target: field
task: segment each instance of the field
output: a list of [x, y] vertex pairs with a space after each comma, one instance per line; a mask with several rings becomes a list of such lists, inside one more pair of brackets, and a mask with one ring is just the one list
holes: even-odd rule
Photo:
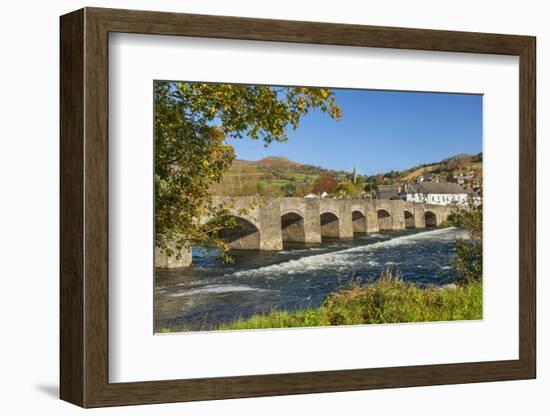
[[[329, 171], [319, 167], [297, 163], [284, 158], [276, 157], [271, 157], [256, 161], [235, 160], [228, 172], [224, 176], [223, 181], [212, 188], [212, 194], [232, 196], [242, 196], [256, 194], [271, 196], [302, 196], [298, 188], [303, 188], [302, 194], [306, 194], [322, 173]], [[336, 176], [344, 176], [346, 172], [330, 172]]]

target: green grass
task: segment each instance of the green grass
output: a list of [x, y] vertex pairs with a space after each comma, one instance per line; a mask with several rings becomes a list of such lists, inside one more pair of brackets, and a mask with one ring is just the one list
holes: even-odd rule
[[398, 278], [382, 276], [377, 282], [365, 285], [353, 284], [348, 289], [343, 289], [329, 295], [321, 307], [294, 311], [274, 311], [261, 315], [253, 316], [247, 319], [240, 319], [228, 325], [222, 325], [217, 329], [224, 330], [305, 327], [387, 323], [424, 322], [482, 319], [482, 282], [474, 282], [459, 286], [451, 291], [435, 287], [422, 288], [416, 285], [405, 282]]
[[158, 333], [169, 333], [172, 331], [168, 328], [161, 328], [156, 331]]

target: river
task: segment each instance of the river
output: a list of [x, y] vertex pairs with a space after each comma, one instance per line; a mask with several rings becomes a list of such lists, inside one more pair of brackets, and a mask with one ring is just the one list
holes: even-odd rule
[[155, 329], [168, 328], [173, 332], [215, 329], [217, 325], [275, 309], [288, 310], [319, 306], [327, 294], [348, 285], [351, 278], [364, 282], [374, 279], [385, 269], [389, 267], [399, 270], [405, 280], [426, 284], [445, 284], [454, 277], [455, 271], [450, 265], [454, 253], [455, 239], [468, 237], [463, 229], [451, 228], [427, 230], [410, 230], [357, 236], [352, 240], [333, 240], [314, 246], [296, 245], [285, 245], [284, 250], [276, 252], [256, 251], [244, 251], [231, 253], [236, 262], [224, 265], [215, 253], [202, 254], [194, 252], [193, 265], [186, 269], [156, 271], [155, 309]]

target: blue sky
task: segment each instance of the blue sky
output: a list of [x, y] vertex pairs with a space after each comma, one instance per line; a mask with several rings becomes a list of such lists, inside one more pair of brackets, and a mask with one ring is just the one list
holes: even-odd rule
[[289, 140], [284, 143], [272, 143], [266, 148], [263, 143], [246, 138], [230, 140], [236, 151], [237, 158], [247, 160], [258, 160], [268, 156], [284, 156], [294, 161], [337, 170], [351, 171], [355, 163], [359, 174], [373, 174], [395, 170], [401, 170], [423, 163], [436, 162], [447, 157], [462, 153], [478, 153], [482, 151], [482, 95], [382, 91], [335, 89], [336, 101], [343, 109], [343, 117], [337, 122], [319, 111], [311, 112], [303, 118], [298, 129], [289, 131]]

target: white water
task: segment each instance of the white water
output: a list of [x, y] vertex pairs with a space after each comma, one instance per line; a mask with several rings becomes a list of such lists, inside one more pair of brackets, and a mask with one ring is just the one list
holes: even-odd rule
[[[311, 272], [322, 270], [327, 268], [344, 270], [356, 265], [364, 265], [375, 266], [380, 265], [375, 261], [364, 256], [357, 256], [356, 253], [366, 253], [374, 251], [381, 248], [387, 248], [413, 244], [419, 241], [428, 239], [449, 237], [450, 238], [455, 238], [457, 229], [453, 227], [441, 229], [404, 236], [371, 244], [349, 248], [337, 251], [304, 257], [277, 264], [271, 265], [250, 270], [244, 270], [231, 274], [238, 278], [242, 278], [263, 276], [269, 279], [275, 278], [279, 276], [292, 275], [296, 273]], [[397, 265], [392, 261], [388, 261], [384, 265]]]
[[200, 288], [190, 289], [183, 292], [170, 294], [169, 296], [173, 297], [177, 297], [209, 293], [219, 293], [242, 292], [253, 291], [260, 292], [268, 291], [265, 289], [256, 288], [242, 285], [208, 285]]

